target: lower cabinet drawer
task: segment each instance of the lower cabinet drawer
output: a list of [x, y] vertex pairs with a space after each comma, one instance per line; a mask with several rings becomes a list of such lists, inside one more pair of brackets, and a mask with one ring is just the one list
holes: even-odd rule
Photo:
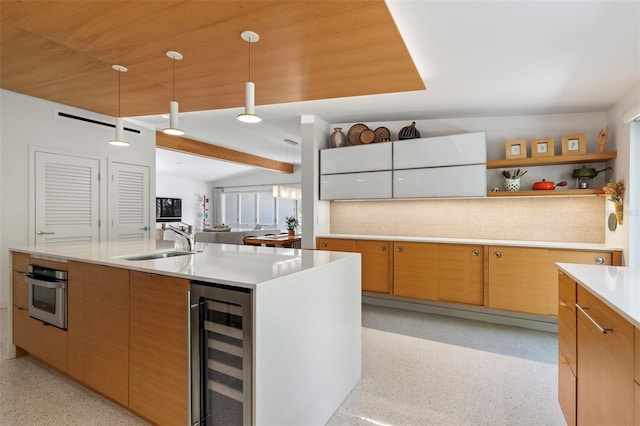
[[568, 426], [576, 425], [576, 413], [577, 393], [576, 395], [577, 382], [576, 377], [567, 363], [560, 362], [558, 366], [558, 374], [559, 380], [558, 395], [559, 403]]
[[29, 318], [30, 348], [28, 350], [31, 354], [54, 367], [62, 371], [67, 371], [67, 332], [56, 327], [41, 322], [33, 318]]

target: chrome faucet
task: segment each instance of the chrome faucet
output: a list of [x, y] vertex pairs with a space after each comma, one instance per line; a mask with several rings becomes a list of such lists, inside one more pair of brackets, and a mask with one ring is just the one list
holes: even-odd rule
[[[168, 228], [176, 233], [180, 237], [184, 239], [186, 243], [187, 247], [187, 251], [194, 251], [194, 239], [193, 228], [191, 225], [185, 224], [187, 228], [187, 232], [177, 227], [167, 224]], [[176, 249], [182, 249], [182, 247], [178, 247], [178, 240], [176, 240]]]

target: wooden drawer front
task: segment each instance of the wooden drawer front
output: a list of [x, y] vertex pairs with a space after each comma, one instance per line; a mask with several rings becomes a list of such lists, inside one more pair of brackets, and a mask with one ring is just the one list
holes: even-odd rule
[[438, 245], [425, 243], [394, 242], [394, 255], [393, 259], [394, 265], [394, 295], [404, 297], [432, 300], [438, 300], [438, 284], [437, 280], [438, 262]]
[[13, 306], [13, 343], [17, 346], [29, 352], [31, 350], [30, 341], [31, 337], [29, 329], [30, 317], [27, 309]]
[[578, 355], [578, 411], [577, 418], [581, 423], [604, 424], [632, 424], [634, 420], [634, 341], [634, 327], [627, 321], [582, 287], [578, 285], [578, 303], [595, 322], [604, 328], [614, 330], [603, 335], [592, 321], [578, 309], [577, 316]]
[[29, 344], [32, 349], [28, 351], [38, 358], [52, 366], [62, 371], [67, 371], [67, 333], [65, 331], [32, 318], [29, 318]]
[[388, 241], [379, 241], [355, 240], [355, 252], [362, 254], [362, 290], [366, 291], [390, 294], [391, 288], [392, 243]]
[[20, 272], [14, 270], [12, 276], [13, 305], [19, 307], [23, 308], [28, 309], [29, 304], [28, 295], [28, 286], [25, 280], [26, 273]]
[[344, 239], [322, 238], [317, 238], [317, 249], [320, 250], [335, 251], [350, 252], [354, 252], [355, 248], [355, 244], [354, 240], [350, 239]]
[[484, 251], [483, 246], [444, 244], [438, 244], [438, 300], [482, 306], [484, 302]]
[[635, 423], [633, 423], [637, 425], [640, 424], [640, 385], [636, 382], [634, 386], [635, 406]]
[[576, 321], [575, 307], [576, 299], [576, 284], [571, 278], [564, 274], [559, 273], [558, 277], [559, 283], [559, 299], [558, 322], [558, 344], [559, 368], [566, 364], [576, 376], [577, 372]]
[[25, 273], [28, 272], [28, 266], [30, 262], [30, 255], [28, 254], [14, 252], [12, 256], [12, 270], [21, 272]]
[[576, 424], [577, 382], [576, 377], [567, 364], [559, 364], [558, 369], [558, 376], [559, 380], [558, 385], [558, 401], [568, 426], [572, 426]]
[[31, 257], [29, 261], [30, 264], [36, 265], [48, 268], [64, 271], [68, 271], [68, 264], [67, 262], [36, 258], [37, 257]]

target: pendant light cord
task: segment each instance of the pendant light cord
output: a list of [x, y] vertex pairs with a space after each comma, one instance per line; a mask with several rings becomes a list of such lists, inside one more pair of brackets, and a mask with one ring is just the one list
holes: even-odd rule
[[248, 81], [252, 82], [251, 77], [251, 45], [252, 43], [250, 35], [249, 38], [249, 43], [248, 41], [249, 49], [249, 77]]
[[174, 102], [175, 100], [175, 58], [172, 58], [172, 62], [173, 68], [172, 66], [173, 72], [173, 94], [172, 97]]
[[118, 71], [118, 118], [120, 118], [121, 114], [121, 76], [122, 72], [120, 71]]

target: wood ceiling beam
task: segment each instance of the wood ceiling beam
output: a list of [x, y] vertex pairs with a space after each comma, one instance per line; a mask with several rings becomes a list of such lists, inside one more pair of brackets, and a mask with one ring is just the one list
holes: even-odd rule
[[273, 171], [290, 174], [294, 173], [294, 168], [293, 164], [278, 161], [242, 152], [211, 144], [201, 142], [184, 137], [167, 135], [164, 132], [156, 131], [156, 147], [209, 158], [217, 160], [226, 161], [239, 164], [257, 167]]

